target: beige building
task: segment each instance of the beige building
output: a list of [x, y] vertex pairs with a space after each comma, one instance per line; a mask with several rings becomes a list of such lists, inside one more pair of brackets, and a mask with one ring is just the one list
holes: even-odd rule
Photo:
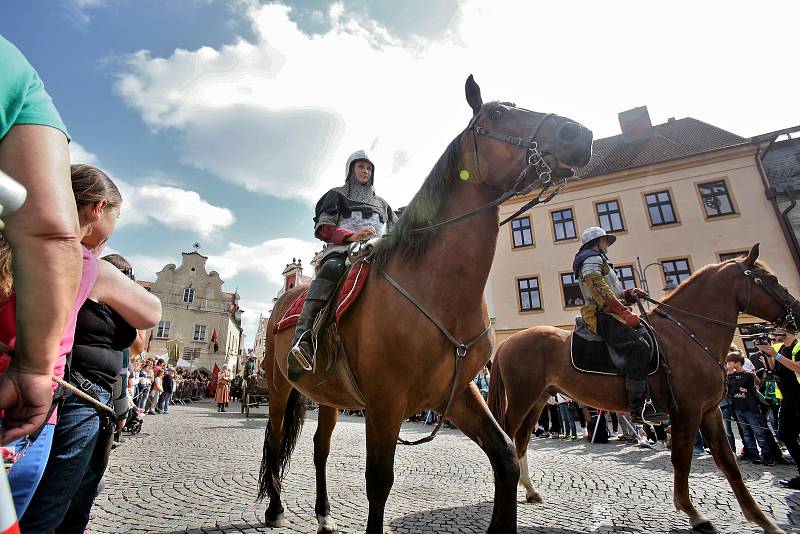
[[[769, 188], [758, 159], [758, 144], [689, 117], [652, 126], [646, 106], [619, 114], [622, 134], [595, 141], [591, 163], [553, 201], [525, 213], [501, 229], [487, 293], [491, 298], [498, 342], [520, 330], [535, 325], [553, 325], [571, 330], [582, 303], [581, 294], [571, 272], [573, 259], [580, 246], [579, 236], [586, 227], [600, 226], [619, 237], [608, 253], [625, 287], [646, 286], [654, 298], [661, 299], [667, 291], [701, 267], [746, 252], [756, 241], [761, 243], [761, 256], [795, 295], [800, 294], [800, 273], [771, 201], [764, 192]], [[529, 197], [510, 201], [501, 206], [501, 219], [515, 212]], [[756, 320], [743, 316], [745, 323]]]
[[242, 337], [241, 322], [242, 310], [238, 307], [239, 294], [222, 291], [223, 282], [216, 271], [208, 273], [206, 269], [207, 257], [196, 252], [182, 253], [182, 265], [168, 264], [158, 274], [155, 282], [139, 282], [159, 298], [162, 304], [162, 319], [158, 326], [147, 332], [148, 346], [148, 355], [168, 355], [170, 363], [212, 370], [215, 363], [221, 368], [226, 362], [232, 370], [236, 369]]

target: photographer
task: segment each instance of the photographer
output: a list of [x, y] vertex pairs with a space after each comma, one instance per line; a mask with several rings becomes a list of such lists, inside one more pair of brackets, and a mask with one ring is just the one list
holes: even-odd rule
[[[757, 348], [766, 356], [765, 361], [767, 368], [773, 371], [783, 396], [782, 402], [779, 414], [779, 436], [786, 446], [792, 458], [800, 470], [800, 445], [797, 440], [800, 435], [800, 381], [797, 376], [800, 371], [800, 342], [796, 339], [796, 328], [787, 329], [778, 327], [772, 334], [777, 343], [773, 346], [758, 344]], [[800, 490], [800, 475], [790, 480], [781, 482], [787, 487]]]

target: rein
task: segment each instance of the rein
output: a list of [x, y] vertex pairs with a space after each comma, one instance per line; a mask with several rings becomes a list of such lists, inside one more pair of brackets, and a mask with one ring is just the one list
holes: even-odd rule
[[[565, 177], [547, 197], [542, 198], [552, 185], [552, 170], [539, 151], [535, 138], [544, 122], [554, 114], [545, 114], [535, 127], [529, 139], [494, 132], [476, 124], [479, 114], [474, 117], [462, 134], [468, 131], [472, 133], [475, 172], [478, 179], [477, 185], [496, 191], [502, 191], [496, 199], [458, 216], [435, 224], [429, 220], [426, 226], [410, 229], [409, 233], [419, 233], [431, 231], [460, 222], [488, 209], [498, 206], [510, 198], [516, 196], [523, 196], [538, 188], [542, 189], [533, 199], [524, 205], [515, 213], [501, 222], [500, 227], [521, 213], [540, 203], [546, 203], [552, 200], [568, 182]], [[479, 168], [477, 138], [478, 134], [526, 149], [523, 158], [524, 167], [518, 176], [512, 188], [505, 191], [486, 185], [481, 177]], [[535, 171], [537, 179], [526, 185], [528, 175], [531, 171]], [[526, 112], [535, 113], [523, 108], [515, 108]]]
[[445, 420], [454, 396], [463, 361], [467, 354], [469, 348], [473, 346], [490, 332], [491, 328], [491, 322], [483, 332], [476, 336], [465, 342], [458, 341], [447, 329], [423, 304], [418, 301], [387, 273], [381, 269], [382, 276], [402, 295], [408, 300], [430, 320], [445, 336], [455, 347], [455, 368], [454, 375], [447, 402], [443, 411], [439, 422], [429, 436], [413, 441], [408, 441], [400, 437], [397, 440], [398, 444], [407, 445], [417, 445], [431, 441], [441, 428]]
[[[723, 381], [725, 385], [727, 373], [724, 365], [707, 344], [700, 339], [689, 327], [669, 313], [667, 310], [684, 314], [701, 320], [705, 322], [727, 327], [738, 328], [746, 325], [719, 320], [676, 307], [645, 295], [642, 299], [659, 306], [653, 311], [674, 324], [704, 351], [717, 365], [721, 369], [723, 376]], [[737, 265], [748, 281], [747, 290], [747, 304], [744, 309], [739, 312], [748, 313], [752, 300], [752, 284], [757, 285], [775, 300], [785, 308], [785, 312], [774, 321], [777, 324], [786, 325], [795, 321], [791, 309], [799, 300], [795, 298], [787, 304], [772, 288], [764, 284], [763, 279], [755, 275], [754, 271], [759, 269], [749, 269], [743, 262], [737, 261]], [[636, 300], [642, 315], [646, 315], [639, 296]], [[670, 393], [672, 390], [668, 375], [667, 379]]]

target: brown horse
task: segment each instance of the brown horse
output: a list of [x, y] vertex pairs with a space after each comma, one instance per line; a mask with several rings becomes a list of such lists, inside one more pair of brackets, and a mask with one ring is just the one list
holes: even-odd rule
[[[706, 266], [680, 285], [664, 302], [668, 306], [659, 306], [647, 315], [668, 357], [674, 399], [670, 394], [665, 371], [660, 370], [648, 378], [656, 404], [670, 412], [672, 427], [672, 447], [671, 458], [674, 469], [673, 499], [677, 510], [687, 513], [693, 529], [706, 532], [717, 532], [712, 523], [697, 511], [690, 500], [688, 478], [696, 432], [700, 429], [718, 467], [722, 470], [733, 490], [747, 520], [757, 523], [768, 533], [783, 532], [757, 505], [746, 487], [726, 437], [719, 405], [725, 389], [723, 363], [732, 339], [738, 314], [744, 311], [767, 320], [786, 320], [790, 312], [800, 317], [800, 305], [758, 259], [757, 243], [746, 258]], [[549, 396], [556, 390], [585, 404], [613, 412], [629, 410], [623, 377], [591, 374], [578, 371], [571, 365], [569, 331], [543, 326], [530, 328], [513, 335], [501, 345], [494, 358], [490, 384], [489, 407], [501, 426], [514, 440], [521, 467], [520, 483], [525, 487], [527, 501], [542, 501], [529, 479], [526, 453], [531, 433]], [[682, 323], [686, 331], [658, 311], [664, 311]], [[693, 332], [708, 351], [688, 336]]]
[[[499, 227], [498, 197], [545, 181], [549, 170], [554, 182], [572, 173], [572, 166], [586, 165], [591, 155], [591, 131], [565, 118], [528, 111], [508, 103], [482, 103], [479, 86], [469, 76], [465, 94], [474, 114], [469, 126], [452, 141], [388, 237], [378, 244], [370, 275], [359, 299], [337, 325], [352, 374], [363, 399], [363, 406], [336, 374], [325, 372], [331, 351], [320, 341], [315, 370], [293, 384], [286, 377], [291, 330], [272, 335], [272, 326], [297, 296], [300, 288], [287, 292], [276, 302], [268, 327], [266, 367], [271, 373], [269, 417], [260, 474], [259, 498], [269, 494], [266, 524], [279, 527], [284, 520], [280, 494], [282, 477], [303, 422], [305, 395], [321, 405], [314, 442], [317, 499], [315, 509], [321, 531], [336, 531], [327, 497], [325, 467], [338, 408], [365, 409], [366, 437], [366, 489], [369, 505], [367, 532], [382, 532], [385, 506], [393, 481], [393, 461], [400, 428], [404, 418], [427, 409], [443, 411], [454, 388], [448, 418], [487, 453], [495, 475], [495, 500], [490, 532], [516, 532], [515, 490], [519, 472], [512, 444], [491, 416], [472, 380], [492, 355], [493, 335], [482, 336], [468, 349], [457, 349], [427, 317], [382, 276], [388, 273], [457, 340], [468, 340], [484, 332], [489, 324], [484, 289], [493, 258]], [[447, 222], [480, 207], [484, 208], [450, 224], [429, 228], [435, 223]], [[461, 355], [460, 373], [456, 376], [456, 351]], [[426, 225], [430, 231], [414, 231]]]

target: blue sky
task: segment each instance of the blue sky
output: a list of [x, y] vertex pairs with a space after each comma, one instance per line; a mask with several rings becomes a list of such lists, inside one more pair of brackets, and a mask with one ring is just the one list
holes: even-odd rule
[[486, 99], [512, 100], [526, 107], [570, 116], [591, 127], [598, 138], [618, 133], [617, 112], [647, 104], [654, 124], [688, 115], [746, 136], [800, 124], [800, 109], [793, 94], [800, 75], [790, 59], [791, 49], [773, 36], [792, 36], [800, 14], [795, 4], [730, 2], [712, 5], [676, 2], [662, 8], [637, 2], [585, 3], [443, 0], [367, 1], [290, 0], [281, 4], [244, 0], [5, 0], [0, 19], [0, 33], [17, 45], [37, 68], [73, 136], [73, 157], [103, 167], [122, 185], [125, 202], [121, 224], [109, 245], [133, 261], [140, 278], [153, 279], [153, 273], [199, 241], [211, 267], [219, 271], [228, 290], [240, 289], [249, 347], [258, 314], [269, 310], [284, 265], [297, 255], [307, 262], [318, 245], [312, 238], [313, 203], [323, 191], [342, 182], [345, 156], [357, 148], [372, 149], [376, 163], [376, 188], [395, 208], [407, 203], [446, 144], [466, 124], [470, 113], [463, 99], [463, 79], [474, 72]]

